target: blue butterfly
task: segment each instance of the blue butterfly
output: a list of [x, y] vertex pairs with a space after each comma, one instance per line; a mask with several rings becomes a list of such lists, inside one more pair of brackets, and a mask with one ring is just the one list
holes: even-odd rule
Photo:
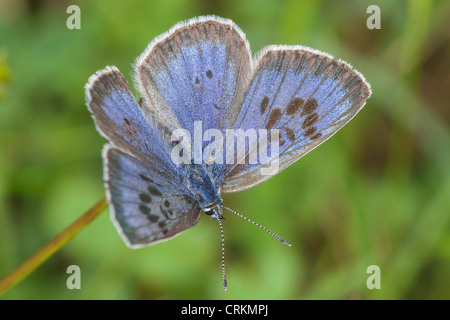
[[[136, 61], [134, 71], [134, 81], [141, 97], [139, 102], [135, 99], [125, 78], [115, 66], [109, 66], [91, 76], [86, 86], [87, 105], [92, 114], [98, 131], [109, 141], [103, 149], [104, 173], [107, 200], [110, 206], [111, 218], [126, 244], [132, 248], [138, 248], [169, 239], [198, 223], [202, 211], [219, 222], [222, 238], [222, 269], [224, 288], [227, 288], [223, 254], [222, 203], [221, 194], [242, 191], [263, 182], [290, 165], [329, 138], [347, 123], [364, 105], [371, 94], [370, 84], [346, 62], [335, 60], [328, 54], [302, 46], [267, 46], [253, 59], [244, 33], [230, 20], [212, 16], [203, 16], [179, 23], [165, 33], [154, 39]], [[203, 138], [192, 147], [186, 134], [195, 134], [198, 128], [201, 123], [200, 134]], [[258, 153], [262, 146], [271, 150], [270, 155], [264, 158]], [[260, 130], [260, 136], [255, 140], [250, 137], [251, 130]], [[244, 139], [236, 139], [229, 132], [244, 133]], [[204, 139], [205, 132], [214, 132], [214, 139]], [[262, 227], [285, 244], [291, 245], [275, 234]], [[275, 167], [275, 172], [265, 173], [264, 169]], [[258, 224], [229, 209], [254, 224]], [[184, 135], [173, 136], [181, 130]], [[201, 153], [210, 150], [207, 156]], [[273, 137], [269, 132], [277, 132]]]

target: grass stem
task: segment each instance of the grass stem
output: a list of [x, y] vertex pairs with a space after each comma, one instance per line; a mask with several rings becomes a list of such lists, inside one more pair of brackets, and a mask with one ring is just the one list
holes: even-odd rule
[[4, 294], [9, 289], [27, 276], [47, 260], [82, 230], [86, 226], [90, 223], [107, 207], [107, 203], [105, 197], [104, 197], [88, 210], [79, 218], [73, 223], [54, 238], [42, 248], [10, 273], [0, 280], [0, 296]]

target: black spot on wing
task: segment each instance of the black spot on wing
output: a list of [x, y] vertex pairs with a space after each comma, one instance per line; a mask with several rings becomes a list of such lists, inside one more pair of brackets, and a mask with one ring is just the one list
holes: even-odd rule
[[302, 129], [305, 129], [313, 125], [318, 121], [319, 117], [320, 116], [316, 113], [314, 113], [305, 118], [302, 125]]
[[317, 128], [315, 127], [309, 127], [305, 132], [304, 134], [306, 138], [307, 137], [312, 136], [317, 130]]
[[266, 125], [266, 129], [268, 130], [272, 128], [279, 120], [281, 117], [282, 113], [280, 109], [279, 108], [275, 108], [271, 113], [269, 117], [269, 120]]
[[296, 98], [292, 99], [288, 106], [286, 110], [286, 114], [289, 115], [293, 115], [297, 113], [301, 108], [303, 104], [303, 99], [299, 98]]
[[261, 103], [260, 108], [261, 115], [264, 114], [269, 103], [269, 101], [270, 101], [268, 97], [264, 97]]
[[148, 215], [151, 211], [151, 209], [145, 205], [139, 205], [139, 209], [143, 214]]
[[162, 196], [162, 194], [159, 190], [154, 187], [150, 186], [147, 187], [149, 188], [147, 188], [150, 194], [152, 194], [156, 196]]
[[153, 180], [142, 174], [139, 174], [139, 177], [143, 180], [147, 182], [153, 183]]
[[295, 134], [293, 130], [289, 128], [285, 128], [286, 134], [288, 138], [290, 141], [294, 141], [295, 139]]
[[313, 113], [317, 108], [318, 107], [318, 103], [316, 99], [312, 98], [313, 99], [310, 99], [306, 102], [302, 112], [301, 116], [309, 115]]
[[139, 194], [139, 199], [144, 202], [149, 203], [153, 202], [152, 201], [152, 199], [150, 195], [143, 193], [141, 194]]

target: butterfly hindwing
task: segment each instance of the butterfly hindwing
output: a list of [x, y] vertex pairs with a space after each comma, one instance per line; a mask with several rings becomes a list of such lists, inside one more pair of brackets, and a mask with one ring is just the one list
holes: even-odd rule
[[[279, 130], [279, 156], [276, 173], [284, 169], [333, 135], [351, 119], [364, 105], [371, 92], [369, 85], [360, 74], [344, 62], [335, 60], [329, 55], [304, 47], [272, 46], [262, 51], [248, 91], [234, 126], [243, 130], [254, 129]], [[226, 164], [218, 175], [222, 181], [222, 192], [234, 192], [247, 189], [270, 178], [271, 174], [261, 174], [262, 163], [258, 160], [255, 164], [241, 164], [237, 161], [233, 164]], [[247, 158], [266, 146], [260, 143], [245, 148]], [[272, 149], [271, 140], [269, 135], [267, 149]]]
[[113, 147], [106, 145], [103, 152], [105, 172], [104, 176], [107, 193], [107, 197], [111, 210], [111, 217], [125, 242], [132, 248], [137, 248], [169, 239], [195, 225], [199, 221], [201, 209], [181, 180], [168, 179], [166, 175], [158, 172], [147, 165]]

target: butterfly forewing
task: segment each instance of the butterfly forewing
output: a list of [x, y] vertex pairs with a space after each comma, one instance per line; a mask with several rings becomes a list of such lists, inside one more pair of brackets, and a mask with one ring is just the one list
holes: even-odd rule
[[199, 221], [201, 211], [197, 203], [181, 179], [168, 179], [166, 175], [158, 172], [149, 166], [122, 152], [107, 145], [104, 149], [105, 173], [105, 180], [107, 192], [107, 198], [110, 204], [112, 219], [126, 243], [133, 248], [140, 247], [169, 239], [183, 231], [195, 225]]
[[247, 42], [243, 33], [231, 20], [213, 17], [203, 17], [198, 19], [192, 19], [185, 23], [178, 24], [167, 33], [155, 39], [137, 61], [135, 71], [135, 80], [144, 99], [145, 106], [164, 123], [173, 128], [183, 128], [193, 133], [194, 121], [201, 121], [203, 130], [212, 129], [220, 129], [229, 127], [237, 115], [249, 80], [251, 69], [251, 60]]
[[[248, 91], [234, 126], [243, 130], [254, 129], [279, 130], [279, 160], [277, 173], [285, 168], [326, 140], [348, 122], [364, 105], [371, 92], [368, 84], [361, 75], [344, 62], [334, 60], [329, 55], [303, 47], [278, 46], [265, 49], [260, 57]], [[222, 192], [234, 192], [247, 189], [268, 179], [273, 175], [261, 174], [262, 162], [239, 164], [239, 158], [234, 164], [226, 164], [218, 175], [222, 181]], [[267, 145], [261, 143], [246, 147], [246, 157], [261, 150], [265, 147], [270, 150], [272, 145], [269, 137]]]
[[123, 151], [136, 157], [142, 161], [152, 163], [156, 169], [162, 172], [166, 172], [169, 176], [177, 170], [170, 157], [170, 145], [164, 141], [164, 132], [161, 127], [153, 121], [143, 112], [132, 93], [126, 80], [116, 67], [108, 67], [99, 71], [90, 78], [86, 86], [87, 105], [93, 116], [97, 128], [104, 137], [108, 139], [111, 144]]

